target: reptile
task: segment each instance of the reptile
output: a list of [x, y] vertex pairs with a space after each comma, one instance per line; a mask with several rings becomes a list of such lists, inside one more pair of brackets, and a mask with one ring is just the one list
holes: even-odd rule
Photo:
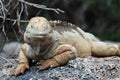
[[116, 44], [110, 44], [103, 42], [97, 38], [92, 34], [84, 31], [82, 29], [75, 25], [70, 23], [59, 21], [48, 21], [46, 18], [42, 17], [34, 17], [30, 19], [28, 24], [24, 33], [24, 39], [25, 43], [23, 44], [22, 45], [19, 55], [19, 63], [17, 67], [10, 75], [18, 75], [25, 72], [25, 70], [29, 69], [30, 64], [33, 60], [37, 62], [37, 66], [36, 67], [40, 70], [44, 70], [50, 68], [57, 67], [65, 64], [69, 61], [76, 58], [77, 57], [84, 58], [90, 56], [104, 57], [111, 56], [120, 56], [120, 46]]

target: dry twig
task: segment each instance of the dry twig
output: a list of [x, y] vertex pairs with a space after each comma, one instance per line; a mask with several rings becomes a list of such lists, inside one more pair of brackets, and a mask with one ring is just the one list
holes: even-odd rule
[[56, 9], [52, 8], [48, 8], [44, 5], [41, 5], [33, 3], [28, 2], [23, 0], [18, 0], [21, 2], [34, 7], [47, 10], [51, 10], [57, 13], [58, 15], [60, 11], [61, 12], [64, 13], [64, 11], [58, 8]]
[[[2, 31], [2, 35], [3, 33], [6, 39], [7, 40], [8, 40], [8, 36], [6, 35], [9, 35], [5, 33], [7, 32], [6, 30], [10, 28], [5, 25], [9, 25], [4, 22], [7, 21], [11, 21], [9, 22], [13, 24], [10, 25], [11, 30], [12, 28], [13, 34], [13, 36], [14, 34], [19, 42], [19, 38], [18, 40], [19, 37], [15, 29], [14, 25], [17, 24], [17, 27], [19, 31], [19, 33], [23, 34], [23, 32], [21, 28], [21, 24], [24, 23], [26, 23], [30, 20], [21, 20], [25, 18], [22, 18], [22, 15], [25, 14], [23, 15], [28, 16], [29, 14], [28, 10], [28, 6], [30, 6], [41, 9], [50, 10], [56, 12], [58, 15], [61, 11], [61, 13], [64, 13], [64, 11], [59, 9], [60, 8], [55, 9], [53, 8], [49, 8], [44, 5], [37, 4], [35, 3], [31, 3], [26, 0], [27, 1], [23, 0], [14, 0], [17, 2], [13, 2], [13, 0], [7, 0], [9, 1], [5, 0], [0, 0], [0, 17], [2, 21], [2, 23], [0, 25], [0, 30], [2, 30], [1, 33]], [[37, 15], [41, 12], [39, 11], [35, 14]]]
[[[22, 23], [26, 23], [30, 20], [22, 20], [14, 19], [6, 18], [6, 20], [16, 22], [14, 21], [18, 21]], [[0, 17], [2, 19], [5, 17], [1, 16]]]

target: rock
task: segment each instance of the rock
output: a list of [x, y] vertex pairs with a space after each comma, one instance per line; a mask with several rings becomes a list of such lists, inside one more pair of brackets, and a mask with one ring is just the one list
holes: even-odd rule
[[17, 42], [12, 42], [10, 43], [6, 43], [3, 48], [2, 53], [1, 51], [0, 56], [11, 59], [14, 58], [16, 58], [17, 57], [21, 47], [21, 43]]
[[[77, 58], [68, 62], [67, 64], [56, 68], [51, 68], [46, 70], [40, 71], [39, 72], [36, 68], [36, 65], [32, 65], [30, 68], [30, 70], [28, 70], [23, 74], [19, 76], [15, 77], [16, 76], [9, 76], [9, 72], [16, 66], [8, 67], [3, 67], [0, 73], [0, 79], [9, 80], [120, 80], [120, 58], [115, 56], [111, 57], [99, 58], [95, 57], [79, 58]], [[17, 61], [11, 61], [13, 62], [16, 64], [18, 63], [15, 63]], [[5, 64], [7, 64], [6, 62]]]

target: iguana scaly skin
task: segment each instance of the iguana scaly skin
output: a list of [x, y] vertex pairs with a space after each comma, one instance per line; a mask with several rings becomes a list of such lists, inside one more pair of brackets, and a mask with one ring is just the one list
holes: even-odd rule
[[38, 66], [36, 67], [40, 70], [43, 70], [48, 68], [51, 67], [56, 67], [64, 64], [68, 62], [68, 61], [77, 57], [79, 57], [83, 58], [91, 55], [96, 56], [110, 56], [114, 55], [115, 56], [120, 56], [120, 49], [118, 45], [109, 44], [102, 42], [99, 40], [93, 35], [89, 33], [85, 32], [78, 27], [70, 23], [63, 22], [59, 21], [49, 21], [43, 17], [34, 17], [29, 21], [28, 25], [24, 34], [24, 41], [27, 42], [23, 44], [20, 51], [19, 58], [19, 64], [17, 68], [11, 75], [17, 75], [24, 72], [25, 70], [29, 68], [29, 64], [31, 60], [39, 61], [37, 62]]

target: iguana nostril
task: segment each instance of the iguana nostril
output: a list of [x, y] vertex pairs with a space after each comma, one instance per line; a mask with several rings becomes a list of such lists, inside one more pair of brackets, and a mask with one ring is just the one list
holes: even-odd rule
[[33, 24], [32, 26], [31, 24], [31, 28], [34, 28]]

